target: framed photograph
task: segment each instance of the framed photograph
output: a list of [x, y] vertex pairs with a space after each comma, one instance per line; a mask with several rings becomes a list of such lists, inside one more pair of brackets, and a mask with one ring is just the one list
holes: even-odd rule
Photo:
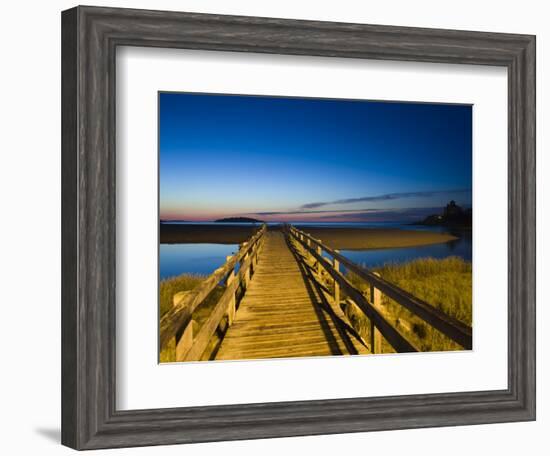
[[62, 443], [76, 450], [535, 420], [535, 36], [91, 7], [78, 7], [62, 12]]

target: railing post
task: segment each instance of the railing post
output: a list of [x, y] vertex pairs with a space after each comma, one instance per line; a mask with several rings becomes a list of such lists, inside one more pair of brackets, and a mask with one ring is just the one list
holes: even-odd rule
[[[317, 262], [317, 272], [320, 276], [321, 275], [322, 269], [321, 262], [319, 259]], [[318, 255], [321, 256], [322, 256], [322, 250], [320, 246], [320, 240], [318, 240], [319, 244], [318, 243], [316, 250]]]
[[[231, 325], [234, 319], [236, 310], [236, 302], [235, 293], [233, 293], [230, 301], [228, 305], [228, 309], [227, 313], [228, 319], [228, 325]], [[228, 276], [226, 283], [226, 286], [229, 287], [231, 286], [235, 279], [235, 272], [234, 268], [233, 268]], [[231, 256], [230, 255], [227, 259], [231, 258]]]
[[[339, 283], [335, 280], [334, 281], [334, 301], [336, 306], [339, 306], [340, 300], [340, 287]], [[335, 271], [339, 273], [339, 262], [335, 257], [333, 260], [333, 266]], [[336, 253], [339, 253], [339, 250], [335, 250]]]
[[258, 245], [258, 242], [255, 242], [251, 249], [250, 256], [250, 276], [251, 278], [254, 271], [256, 254], [257, 249]]
[[[250, 268], [248, 268], [245, 272], [243, 280], [244, 282], [245, 288], [248, 284], [250, 279]], [[241, 265], [246, 262], [246, 260], [250, 257], [251, 253], [249, 250], [243, 257], [241, 260]], [[244, 249], [248, 248], [248, 246], [249, 242], [244, 242], [246, 243], [243, 243], [241, 248]], [[254, 247], [255, 246], [252, 246], [252, 251]], [[251, 261], [251, 266], [252, 264], [252, 259]]]
[[[248, 285], [250, 280], [251, 274], [250, 275], [252, 264], [252, 260], [251, 258], [250, 263], [250, 264], [244, 273], [244, 280], [243, 278], [245, 289]], [[250, 257], [251, 256], [251, 252], [247, 252], [249, 253], [246, 253], [241, 264], [245, 263]]]
[[[188, 352], [191, 347], [193, 343], [193, 325], [194, 321], [191, 319], [188, 323], [180, 337], [178, 341], [175, 335], [174, 337], [175, 355], [175, 362], [183, 361], [187, 352]], [[189, 294], [189, 291], [184, 291], [173, 294], [173, 306], [176, 306], [185, 296]]]
[[[371, 337], [371, 353], [382, 353], [382, 335], [381, 333], [371, 320], [371, 329], [370, 333]], [[372, 285], [370, 285], [370, 300], [373, 307], [381, 314], [381, 292]], [[380, 276], [379, 273], [374, 272], [375, 275]]]
[[187, 353], [193, 345], [193, 327], [195, 322], [191, 319], [188, 323], [181, 336], [179, 340], [176, 344], [176, 362], [184, 361]]
[[253, 264], [255, 268], [258, 262], [259, 252], [261, 245], [262, 239], [259, 239], [256, 243], [253, 249], [252, 265]]

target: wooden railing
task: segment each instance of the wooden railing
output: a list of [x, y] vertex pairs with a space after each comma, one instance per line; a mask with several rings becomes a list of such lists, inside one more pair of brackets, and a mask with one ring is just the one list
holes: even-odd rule
[[[383, 317], [381, 309], [381, 295], [385, 295], [467, 350], [472, 348], [472, 331], [471, 327], [448, 315], [424, 301], [385, 280], [376, 273], [355, 264], [336, 250], [332, 249], [310, 235], [288, 224], [285, 228], [286, 235], [299, 244], [302, 249], [314, 260], [314, 265], [319, 275], [323, 269], [333, 281], [334, 289], [334, 300], [338, 305], [341, 301], [341, 290], [366, 316], [371, 324], [370, 336], [371, 334], [370, 346], [373, 353], [381, 352], [381, 337], [385, 338], [395, 351], [400, 352], [418, 351], [415, 347], [408, 341]], [[352, 284], [347, 279], [340, 271], [340, 265], [344, 265], [347, 269], [355, 274], [369, 285], [370, 292], [368, 298]], [[323, 251], [333, 258], [332, 261], [323, 256]]]
[[[232, 324], [236, 309], [236, 294], [240, 287], [245, 289], [254, 271], [258, 258], [258, 252], [261, 246], [266, 228], [265, 224], [249, 240], [241, 245], [239, 251], [235, 255], [228, 257], [226, 263], [215, 271], [195, 289], [185, 293], [179, 301], [175, 302], [173, 308], [164, 315], [160, 322], [160, 334], [159, 341], [160, 351], [168, 349], [170, 345], [175, 346], [175, 358], [171, 361], [181, 361], [200, 360], [210, 340], [223, 319], [227, 317], [228, 326]], [[193, 320], [193, 313], [204, 301], [216, 287], [221, 284], [225, 285], [225, 289], [222, 295], [196, 333], [193, 329], [197, 326]]]

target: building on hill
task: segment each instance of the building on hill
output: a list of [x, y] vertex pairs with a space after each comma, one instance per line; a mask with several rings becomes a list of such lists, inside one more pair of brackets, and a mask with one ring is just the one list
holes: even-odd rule
[[451, 220], [461, 218], [463, 217], [464, 213], [463, 209], [459, 206], [458, 206], [454, 200], [452, 200], [446, 206], [444, 210], [444, 218], [447, 220]]

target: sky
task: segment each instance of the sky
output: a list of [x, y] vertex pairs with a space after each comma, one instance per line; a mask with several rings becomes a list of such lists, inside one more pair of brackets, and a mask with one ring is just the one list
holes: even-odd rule
[[179, 93], [159, 93], [159, 162], [160, 220], [210, 221], [226, 217], [250, 217], [266, 221], [299, 222], [356, 222], [413, 221], [438, 212], [452, 199], [464, 207], [471, 207], [472, 191], [472, 109], [470, 105], [457, 105], [301, 98]]

